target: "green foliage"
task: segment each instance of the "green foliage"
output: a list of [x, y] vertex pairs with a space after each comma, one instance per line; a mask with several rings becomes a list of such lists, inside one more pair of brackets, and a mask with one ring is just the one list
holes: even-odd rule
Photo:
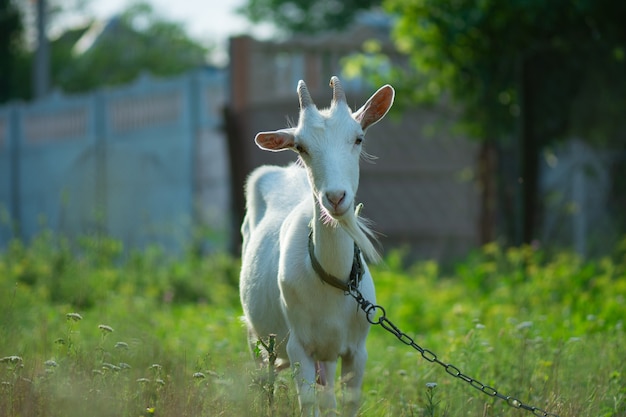
[[[486, 142], [484, 150], [490, 149], [497, 152], [498, 167], [494, 168], [481, 158], [478, 171], [489, 175], [489, 170], [497, 169], [496, 189], [486, 186], [486, 178], [478, 178], [480, 190], [485, 193], [483, 200], [495, 202], [503, 223], [514, 219], [515, 225], [499, 224], [496, 233], [506, 233], [511, 241], [530, 243], [538, 235], [537, 230], [541, 224], [539, 210], [543, 209], [539, 187], [540, 151], [558, 141], [577, 138], [616, 152], [611, 175], [615, 196], [624, 195], [619, 171], [624, 164], [617, 155], [626, 142], [623, 118], [626, 108], [626, 33], [623, 29], [626, 3], [600, 0], [514, 0], [510, 1], [474, 0], [384, 0], [383, 7], [396, 18], [392, 36], [397, 49], [406, 55], [404, 61], [388, 55], [369, 41], [363, 46], [363, 55], [346, 59], [347, 74], [365, 76], [379, 84], [392, 80], [398, 92], [399, 104], [422, 102], [443, 104], [459, 114], [452, 117], [465, 136]], [[624, 213], [618, 203], [615, 212]], [[520, 178], [520, 186], [510, 186]]]
[[74, 50], [72, 59], [60, 63], [55, 81], [63, 90], [72, 92], [86, 91], [102, 86], [118, 85], [132, 81], [143, 72], [148, 72], [156, 76], [172, 76], [202, 65], [206, 62], [207, 49], [187, 36], [181, 24], [170, 21], [156, 13], [148, 3], [134, 3], [118, 19], [109, 23], [96, 43], [86, 51], [78, 54]]
[[[177, 75], [206, 64], [211, 48], [191, 39], [186, 33], [183, 25], [157, 13], [148, 3], [139, 1], [130, 4], [120, 16], [102, 24], [70, 29], [50, 41], [50, 74], [52, 87], [68, 92], [83, 92], [105, 86], [115, 86], [130, 82], [143, 73], [164, 77]], [[0, 60], [0, 102], [18, 98], [30, 99], [32, 95], [32, 68], [35, 52], [26, 50], [21, 27], [20, 16], [9, 8], [4, 12], [0, 3], [0, 19], [5, 19], [0, 28], [5, 36], [0, 36], [0, 56], [4, 47], [11, 56]], [[48, 19], [52, 21], [59, 20], [68, 13], [89, 14], [84, 9], [89, 0], [75, 0], [71, 2], [52, 2]], [[89, 30], [93, 31], [91, 38], [96, 41], [85, 50], [76, 47], [77, 43]]]
[[[240, 415], [296, 415], [297, 401], [291, 372], [281, 372], [268, 386], [267, 369], [254, 369], [242, 324], [237, 289], [238, 261], [220, 253], [205, 257], [190, 253], [182, 259], [170, 259], [156, 247], [126, 255], [118, 241], [90, 236], [74, 243], [45, 233], [28, 245], [14, 241], [0, 256], [0, 416], [63, 416]], [[624, 331], [623, 322], [626, 315], [626, 238], [609, 257], [586, 261], [569, 252], [548, 253], [533, 247], [505, 248], [490, 243], [448, 272], [434, 262], [420, 262], [406, 269], [400, 252], [390, 253], [383, 265], [372, 268], [377, 288], [377, 302], [386, 308], [387, 317], [421, 346], [435, 352], [440, 360], [455, 365], [466, 375], [529, 404], [566, 417], [617, 417], [626, 414], [626, 369], [623, 362]], [[368, 340], [369, 360], [365, 378], [362, 415], [391, 416], [424, 416], [513, 415], [507, 403], [480, 393], [400, 342], [379, 326], [374, 326]]]
[[227, 256], [217, 254], [210, 257], [203, 257], [190, 251], [184, 258], [169, 258], [158, 246], [125, 255], [121, 241], [103, 237], [83, 237], [74, 242], [53, 235], [48, 231], [39, 235], [27, 246], [19, 241], [12, 241], [0, 261], [0, 273], [24, 291], [37, 293], [42, 303], [67, 304], [77, 309], [91, 308], [115, 295], [124, 294], [138, 294], [150, 300], [169, 303], [199, 302], [222, 303], [226, 300], [234, 304], [239, 299], [231, 294], [238, 281], [238, 262]]
[[16, 6], [15, 2], [11, 0], [0, 0], [0, 104], [15, 96], [19, 88], [10, 81], [18, 74], [20, 57], [23, 52], [24, 46], [22, 41], [23, 27], [19, 10]]
[[[433, 97], [437, 99], [447, 91], [463, 108], [463, 120], [469, 133], [478, 138], [491, 140], [509, 136], [517, 130], [519, 116], [525, 111], [532, 122], [533, 134], [545, 140], [555, 139], [566, 134], [577, 134], [588, 139], [607, 141], [620, 132], [614, 109], [625, 107], [624, 94], [626, 87], [624, 51], [626, 47], [626, 37], [622, 27], [622, 19], [626, 12], [623, 3], [587, 0], [582, 1], [562, 0], [549, 2], [520, 0], [507, 2], [463, 0], [386, 0], [385, 8], [399, 18], [393, 32], [397, 47], [409, 57], [410, 67], [405, 78], [406, 93], [415, 98]], [[601, 110], [585, 113], [592, 108]]]
[[[400, 261], [388, 262], [389, 269], [377, 272], [376, 280], [379, 296], [391, 301], [391, 305], [395, 306], [394, 315], [409, 325], [408, 330], [420, 333], [439, 332], [449, 328], [450, 324], [460, 322], [471, 323], [478, 322], [488, 326], [496, 326], [504, 320], [514, 325], [535, 321], [537, 317], [551, 318], [536, 329], [540, 329], [540, 336], [560, 340], [601, 332], [606, 332], [621, 324], [626, 312], [626, 267], [623, 248], [617, 250], [614, 255], [591, 261], [584, 261], [576, 254], [564, 251], [548, 256], [544, 251], [528, 246], [505, 248], [493, 243], [487, 245], [454, 268], [453, 276], [447, 277], [434, 262], [422, 262], [415, 265], [408, 273], [410, 280], [397, 280], [398, 275], [403, 274]], [[411, 323], [410, 317], [421, 319]]]
[[[236, 288], [239, 262], [225, 255], [216, 255], [203, 258], [190, 254], [185, 259], [169, 259], [161, 250], [154, 248], [124, 256], [120, 241], [87, 236], [76, 243], [45, 233], [28, 245], [13, 241], [0, 256], [0, 357], [20, 356], [20, 366], [0, 362], [0, 416], [34, 415], [99, 416], [201, 415], [231, 397], [233, 368], [242, 375], [249, 357], [238, 317], [241, 313]], [[232, 416], [246, 414], [242, 409], [234, 407]], [[191, 375], [198, 371], [206, 377], [201, 380]], [[19, 354], [4, 355], [8, 351]]]
[[[625, 335], [623, 327], [626, 314], [626, 239], [612, 255], [593, 261], [584, 261], [575, 254], [564, 252], [550, 254], [529, 246], [505, 249], [495, 244], [487, 245], [456, 266], [452, 273], [445, 273], [435, 262], [420, 262], [407, 271], [403, 266], [401, 255], [396, 253], [387, 258], [386, 267], [374, 271], [379, 304], [385, 306], [388, 318], [422, 347], [434, 351], [442, 362], [454, 364], [465, 374], [523, 402], [563, 416], [601, 415], [618, 416], [626, 412], [626, 371], [620, 358]], [[396, 342], [380, 328], [374, 328], [369, 344], [370, 357], [387, 357], [372, 364], [373, 370], [365, 375], [373, 397], [367, 415], [433, 415], [435, 407], [443, 415], [510, 415], [509, 406], [470, 388], [467, 383], [453, 378], [440, 367], [426, 362], [419, 353]], [[436, 401], [433, 387], [424, 385], [436, 381]]]

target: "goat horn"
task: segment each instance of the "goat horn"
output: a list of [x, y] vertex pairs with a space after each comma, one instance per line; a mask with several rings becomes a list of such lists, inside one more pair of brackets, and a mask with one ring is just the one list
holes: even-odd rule
[[330, 80], [330, 86], [332, 87], [333, 91], [333, 102], [346, 102], [345, 92], [344, 91], [341, 85], [339, 78], [335, 76], [333, 76]]
[[298, 94], [301, 109], [304, 109], [314, 104], [311, 97], [307, 87], [304, 81], [300, 80], [298, 84], [297, 92]]

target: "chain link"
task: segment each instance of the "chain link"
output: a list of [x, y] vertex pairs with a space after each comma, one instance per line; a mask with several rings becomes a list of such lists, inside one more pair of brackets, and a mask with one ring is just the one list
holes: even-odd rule
[[352, 296], [356, 301], [359, 306], [365, 313], [368, 321], [373, 325], [379, 325], [397, 338], [401, 342], [417, 350], [426, 361], [437, 364], [444, 368], [447, 373], [454, 377], [466, 382], [472, 387], [491, 397], [496, 397], [504, 401], [511, 407], [528, 411], [536, 416], [545, 417], [560, 417], [556, 414], [553, 414], [537, 407], [531, 406], [526, 404], [514, 397], [505, 395], [497, 391], [495, 388], [485, 385], [479, 381], [461, 372], [459, 368], [451, 364], [441, 361], [435, 353], [418, 345], [411, 336], [403, 332], [392, 322], [386, 316], [386, 311], [382, 306], [374, 304], [363, 297], [357, 286], [358, 284], [351, 283], [346, 294]]

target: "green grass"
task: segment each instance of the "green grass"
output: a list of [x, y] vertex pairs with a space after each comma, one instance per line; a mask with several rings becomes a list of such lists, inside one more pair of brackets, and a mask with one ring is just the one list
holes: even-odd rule
[[[289, 370], [280, 374], [274, 383], [273, 406], [269, 407], [269, 387], [263, 383], [266, 370], [256, 370], [246, 344], [237, 291], [239, 260], [218, 254], [203, 258], [190, 253], [182, 259], [171, 259], [155, 248], [125, 256], [121, 243], [107, 239], [85, 238], [74, 244], [45, 233], [28, 246], [15, 242], [0, 254], [0, 417], [7, 416], [270, 416], [297, 416], [297, 400]], [[604, 258], [585, 261], [568, 252], [547, 253], [527, 247], [507, 249], [489, 244], [452, 268], [443, 269], [435, 262], [421, 262], [406, 268], [399, 252], [389, 253], [384, 264], [373, 268], [379, 304], [386, 308], [387, 317], [418, 344], [437, 353], [439, 360], [457, 366], [464, 374], [528, 404], [565, 417], [626, 416], [626, 340], [623, 327], [626, 316], [626, 241]], [[421, 357], [417, 351], [399, 341], [379, 326], [374, 326], [367, 341], [369, 354], [361, 413], [368, 416], [512, 416], [533, 415], [484, 394]]]

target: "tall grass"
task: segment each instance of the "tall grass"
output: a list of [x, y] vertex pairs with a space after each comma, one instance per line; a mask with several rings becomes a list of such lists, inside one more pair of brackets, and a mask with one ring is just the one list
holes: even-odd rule
[[[0, 416], [244, 416], [297, 416], [297, 401], [289, 370], [280, 374], [269, 388], [266, 369], [256, 369], [247, 347], [238, 298], [238, 260], [222, 254], [202, 257], [191, 252], [183, 258], [172, 259], [156, 248], [127, 254], [117, 240], [88, 238], [73, 243], [44, 232], [28, 246], [15, 241], [0, 254]], [[490, 243], [446, 272], [435, 262], [420, 262], [406, 268], [399, 252], [389, 253], [384, 264], [373, 269], [380, 304], [386, 308], [388, 318], [423, 347], [436, 352], [440, 360], [456, 365], [463, 373], [505, 394], [563, 417], [586, 416], [626, 416], [626, 355], [623, 322], [626, 317], [626, 240], [605, 258], [585, 261], [568, 252], [547, 253], [530, 247], [504, 248]], [[371, 416], [522, 416], [530, 413], [509, 407], [505, 402], [484, 394], [423, 359], [418, 352], [400, 343], [382, 328], [373, 327], [368, 340], [369, 359], [361, 414]]]

